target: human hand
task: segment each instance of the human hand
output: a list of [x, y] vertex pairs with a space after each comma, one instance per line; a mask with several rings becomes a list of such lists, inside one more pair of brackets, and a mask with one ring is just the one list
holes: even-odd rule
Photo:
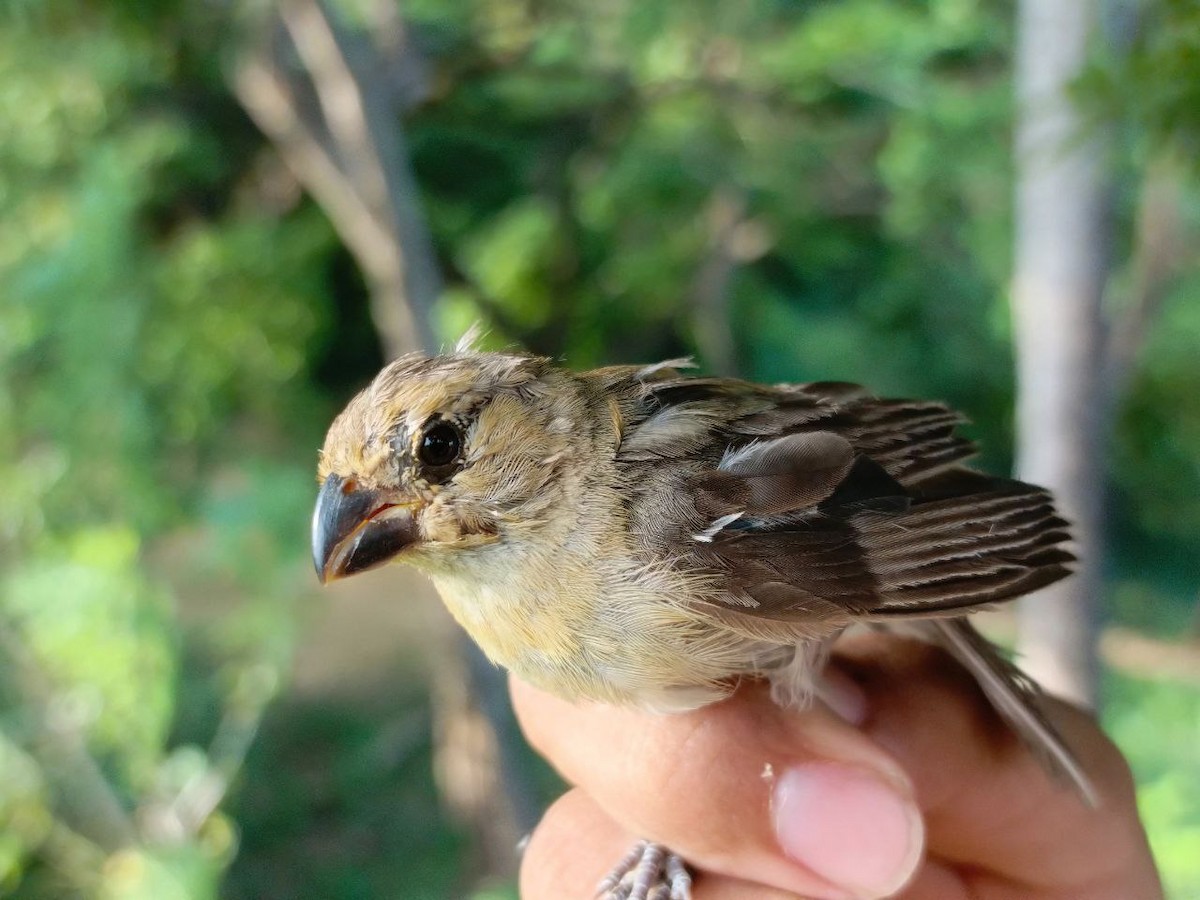
[[665, 844], [688, 860], [696, 877], [694, 900], [872, 897], [896, 896], [913, 900], [1156, 900], [1162, 891], [1136, 810], [1131, 776], [1123, 757], [1090, 716], [1061, 702], [1051, 702], [1047, 712], [1091, 774], [1101, 795], [1101, 808], [1089, 809], [1073, 792], [1053, 783], [990, 707], [968, 674], [936, 648], [890, 635], [869, 632], [840, 641], [831, 671], [832, 706], [797, 715], [773, 705], [763, 685], [747, 684], [729, 700], [692, 713], [658, 716], [598, 705], [572, 705], [513, 680], [513, 696], [525, 734], [575, 787], [550, 809], [531, 838], [521, 870], [523, 900], [591, 898], [594, 886], [640, 836]]

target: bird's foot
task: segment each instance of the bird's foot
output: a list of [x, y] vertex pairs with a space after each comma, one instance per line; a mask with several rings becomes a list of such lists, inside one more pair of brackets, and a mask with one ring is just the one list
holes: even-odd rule
[[599, 900], [691, 900], [691, 877], [682, 859], [664, 846], [646, 841], [639, 841], [599, 884], [596, 895]]

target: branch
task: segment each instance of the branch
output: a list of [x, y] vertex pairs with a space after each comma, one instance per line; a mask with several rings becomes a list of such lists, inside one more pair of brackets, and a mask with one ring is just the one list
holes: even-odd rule
[[287, 164], [328, 213], [370, 285], [371, 311], [389, 357], [416, 349], [435, 349], [429, 314], [443, 287], [408, 160], [397, 110], [397, 92], [393, 83], [376, 75], [388, 65], [368, 44], [357, 42], [337, 28], [326, 8], [315, 0], [291, 0], [280, 8], [281, 29], [265, 46], [244, 55], [233, 76], [235, 92], [257, 125], [276, 142]]
[[377, 149], [371, 138], [371, 128], [366, 118], [366, 102], [343, 48], [324, 9], [312, 0], [294, 0], [280, 5], [280, 17], [300, 58], [305, 66], [319, 102], [325, 127], [329, 130], [339, 166], [366, 206], [375, 213], [388, 208], [387, 181]]
[[271, 667], [261, 664], [242, 670], [208, 749], [204, 768], [172, 794], [151, 797], [138, 808], [138, 819], [148, 840], [165, 845], [180, 845], [193, 839], [222, 803], [243, 765], [247, 754], [261, 726], [268, 704], [275, 694], [278, 674]]
[[274, 143], [288, 166], [332, 219], [334, 226], [364, 268], [372, 271], [384, 267], [392, 252], [393, 239], [358, 193], [354, 184], [337, 163], [337, 151], [320, 118], [305, 101], [293, 80], [289, 79], [269, 53], [261, 52], [243, 57], [233, 76], [234, 92], [255, 123]]
[[760, 224], [746, 217], [746, 197], [741, 190], [725, 184], [717, 187], [710, 198], [706, 212], [709, 229], [708, 250], [694, 278], [689, 294], [694, 308], [693, 329], [696, 342], [701, 355], [714, 373], [734, 377], [739, 371], [736, 341], [732, 333], [729, 307], [731, 282], [738, 265], [761, 257], [769, 248], [771, 239]]
[[40, 666], [8, 624], [0, 624], [0, 668], [11, 673], [23, 705], [34, 720], [33, 732], [28, 739], [28, 750], [51, 776], [47, 781], [56, 787], [56, 804], [68, 828], [108, 854], [135, 844], [137, 839], [133, 823], [123, 805], [88, 749], [77, 725], [53, 716], [55, 691]]

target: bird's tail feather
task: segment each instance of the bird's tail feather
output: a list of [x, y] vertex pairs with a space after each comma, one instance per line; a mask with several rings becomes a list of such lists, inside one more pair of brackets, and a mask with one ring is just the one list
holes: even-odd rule
[[1006, 658], [964, 618], [935, 618], [909, 624], [927, 632], [929, 638], [944, 648], [971, 673], [992, 705], [1029, 747], [1043, 766], [1055, 777], [1072, 785], [1090, 807], [1098, 807], [1100, 799], [1095, 787], [1076, 756], [1041, 708], [1044, 695], [1038, 685]]

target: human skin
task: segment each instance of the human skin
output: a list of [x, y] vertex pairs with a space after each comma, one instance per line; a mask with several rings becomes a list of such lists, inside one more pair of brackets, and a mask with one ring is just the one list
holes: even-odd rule
[[1047, 711], [1095, 781], [1102, 799], [1098, 809], [1089, 808], [1070, 790], [1053, 783], [992, 710], [969, 675], [938, 649], [891, 635], [865, 632], [839, 641], [826, 703], [802, 714], [774, 706], [762, 684], [745, 683], [731, 699], [690, 713], [661, 716], [596, 704], [570, 704], [513, 679], [512, 692], [520, 722], [530, 740], [574, 787], [549, 810], [526, 847], [520, 876], [523, 900], [591, 898], [595, 885], [640, 835], [664, 844], [688, 859], [695, 877], [694, 900], [873, 897], [891, 896], [919, 900], [1154, 900], [1163, 893], [1137, 812], [1128, 764], [1087, 713], [1053, 700]]

